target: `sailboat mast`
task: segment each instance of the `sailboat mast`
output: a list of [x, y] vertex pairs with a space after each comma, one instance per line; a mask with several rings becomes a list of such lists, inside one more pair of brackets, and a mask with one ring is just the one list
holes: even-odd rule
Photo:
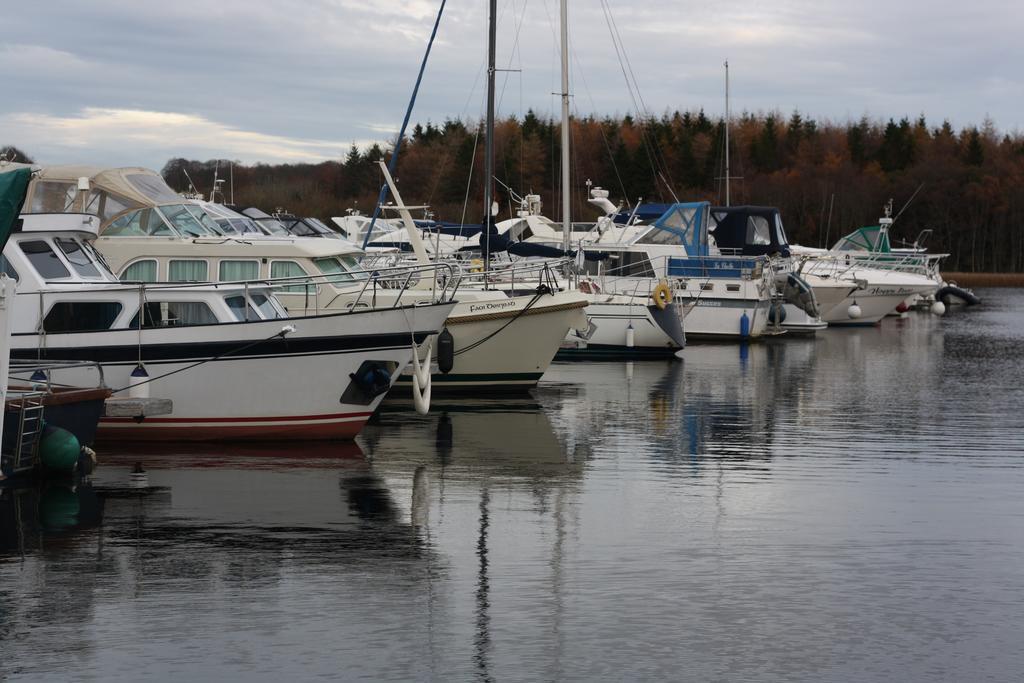
[[494, 149], [495, 85], [497, 0], [489, 0], [488, 43], [488, 64], [487, 103], [485, 127], [484, 200], [484, 228], [486, 244], [485, 251], [485, 271], [489, 269], [490, 252], [489, 247], [489, 239], [492, 228], [493, 218], [491, 209], [493, 201]]
[[561, 159], [562, 195], [563, 251], [570, 251], [571, 226], [570, 163], [569, 147], [570, 143], [569, 76], [567, 13], [567, 0], [560, 0], [561, 65]]
[[729, 66], [727, 60], [724, 64], [725, 70], [725, 207], [730, 206], [730, 156], [729, 141], [730, 119], [729, 86]]

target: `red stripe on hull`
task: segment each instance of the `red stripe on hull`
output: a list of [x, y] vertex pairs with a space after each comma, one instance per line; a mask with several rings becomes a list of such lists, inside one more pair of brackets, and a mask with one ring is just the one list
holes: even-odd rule
[[[359, 419], [311, 424], [227, 425], [223, 424], [185, 425], [174, 426], [166, 422], [150, 419], [137, 423], [130, 419], [101, 420], [96, 441], [244, 441], [259, 440], [263, 441], [330, 440], [351, 440], [359, 433], [366, 422], [369, 414], [360, 414]], [[198, 421], [181, 419], [182, 423]], [[113, 422], [119, 426], [113, 427]]]

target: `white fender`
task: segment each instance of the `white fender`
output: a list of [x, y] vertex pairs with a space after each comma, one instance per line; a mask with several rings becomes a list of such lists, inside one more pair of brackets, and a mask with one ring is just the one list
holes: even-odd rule
[[429, 412], [432, 386], [430, 368], [430, 362], [432, 346], [432, 340], [428, 340], [425, 345], [427, 350], [425, 362], [421, 362], [419, 358], [419, 349], [413, 344], [412, 362], [413, 366], [413, 387], [412, 391], [413, 395], [414, 407], [419, 414], [424, 415]]

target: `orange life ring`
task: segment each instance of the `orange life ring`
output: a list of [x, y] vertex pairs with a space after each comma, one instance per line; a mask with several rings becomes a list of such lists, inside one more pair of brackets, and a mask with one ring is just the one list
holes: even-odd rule
[[651, 293], [651, 297], [654, 303], [659, 309], [664, 310], [672, 301], [672, 292], [669, 286], [664, 281], [660, 281]]

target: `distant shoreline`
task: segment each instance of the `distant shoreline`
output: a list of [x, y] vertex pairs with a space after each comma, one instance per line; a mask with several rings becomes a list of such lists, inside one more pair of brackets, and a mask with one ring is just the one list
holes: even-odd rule
[[942, 277], [947, 282], [955, 282], [960, 285], [968, 287], [1024, 287], [1024, 273], [999, 273], [973, 272], [943, 272]]

